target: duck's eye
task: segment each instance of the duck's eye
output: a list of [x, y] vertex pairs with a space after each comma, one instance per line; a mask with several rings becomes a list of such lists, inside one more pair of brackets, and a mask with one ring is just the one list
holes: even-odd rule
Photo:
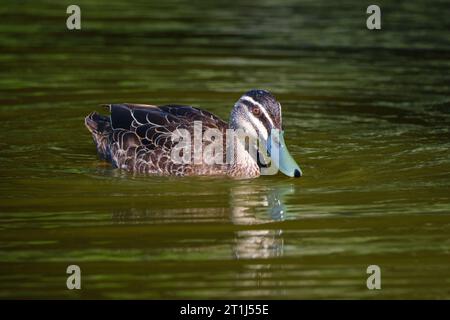
[[252, 110], [252, 112], [255, 116], [259, 116], [261, 113], [261, 111], [259, 107], [254, 107]]

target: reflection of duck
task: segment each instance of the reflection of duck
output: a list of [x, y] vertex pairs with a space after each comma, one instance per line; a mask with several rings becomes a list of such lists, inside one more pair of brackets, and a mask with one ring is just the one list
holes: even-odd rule
[[[233, 191], [233, 198], [232, 221], [236, 224], [253, 225], [260, 224], [262, 228], [258, 230], [242, 230], [236, 232], [235, 245], [233, 250], [235, 258], [242, 259], [249, 259], [278, 257], [283, 255], [284, 247], [284, 242], [281, 229], [265, 229], [263, 224], [272, 221], [281, 221], [285, 219], [286, 215], [286, 208], [284, 204], [284, 195], [293, 194], [294, 190], [292, 186], [284, 186], [286, 187], [270, 188], [261, 198], [261, 193], [258, 194], [259, 200], [250, 202], [244, 188]], [[265, 208], [264, 217], [259, 217], [255, 214], [249, 214], [250, 208], [248, 203], [255, 208]]]
[[[232, 255], [238, 259], [268, 258], [282, 256], [284, 246], [282, 229], [270, 229], [270, 222], [284, 220], [286, 216], [286, 208], [284, 204], [284, 197], [294, 192], [293, 185], [270, 187], [252, 183], [252, 188], [243, 181], [233, 185], [229, 191], [230, 196], [229, 207], [192, 208], [139, 209], [134, 207], [124, 210], [113, 211], [113, 218], [115, 222], [120, 224], [124, 223], [129, 224], [154, 223], [163, 224], [168, 222], [173, 223], [185, 223], [190, 220], [194, 222], [209, 222], [213, 223], [231, 221], [235, 226], [239, 226], [238, 232], [231, 225], [229, 232], [234, 233], [234, 240], [232, 248]], [[251, 229], [244, 227], [252, 225]], [[258, 229], [254, 228], [257, 224]]]
[[[241, 225], [248, 225], [261, 224], [273, 221], [281, 221], [285, 219], [286, 215], [286, 208], [284, 204], [284, 197], [293, 193], [294, 189], [293, 185], [287, 185], [274, 187], [266, 186], [261, 186], [254, 188], [250, 188], [245, 183], [236, 187], [234, 187], [230, 193], [230, 205], [232, 209], [231, 214], [232, 212], [231, 218], [234, 224]], [[262, 215], [258, 213], [262, 211]]]
[[[301, 177], [301, 170], [290, 155], [285, 145], [282, 133], [276, 139], [271, 130], [282, 130], [281, 105], [270, 92], [262, 90], [251, 90], [242, 96], [236, 103], [231, 113], [229, 124], [209, 112], [189, 106], [170, 105], [162, 106], [127, 104], [113, 104], [107, 105], [112, 115], [104, 116], [94, 112], [86, 117], [85, 124], [92, 134], [100, 157], [112, 163], [114, 167], [136, 172], [160, 175], [226, 175], [234, 177], [256, 177], [260, 175], [261, 171], [258, 159], [251, 155], [244, 142], [236, 141], [232, 153], [234, 158], [225, 163], [213, 163], [203, 154], [200, 160], [192, 161], [185, 163], [174, 161], [172, 153], [179, 141], [174, 141], [172, 133], [187, 130], [191, 136], [195, 137], [194, 121], [200, 121], [202, 136], [207, 129], [215, 129], [225, 138], [227, 129], [240, 130], [253, 139], [261, 139], [266, 149], [270, 154], [274, 141], [279, 148], [278, 168], [285, 174], [292, 177]], [[195, 149], [191, 139], [188, 153], [192, 153], [191, 161], [195, 156]], [[213, 142], [202, 141], [202, 151]], [[227, 152], [227, 148], [222, 147], [223, 153], [222, 162]]]

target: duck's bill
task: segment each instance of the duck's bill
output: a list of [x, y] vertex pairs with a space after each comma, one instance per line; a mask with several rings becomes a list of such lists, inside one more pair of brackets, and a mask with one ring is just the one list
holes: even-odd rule
[[273, 165], [277, 167], [281, 172], [290, 177], [302, 177], [302, 172], [299, 166], [290, 154], [284, 140], [284, 134], [278, 130], [273, 130], [268, 140], [268, 148]]
[[293, 177], [300, 177], [302, 176], [302, 172], [299, 166], [290, 154], [285, 143], [284, 138], [283, 132], [282, 131], [279, 135], [279, 139], [280, 143], [279, 144], [280, 148], [279, 153], [279, 168], [281, 172], [288, 176]]

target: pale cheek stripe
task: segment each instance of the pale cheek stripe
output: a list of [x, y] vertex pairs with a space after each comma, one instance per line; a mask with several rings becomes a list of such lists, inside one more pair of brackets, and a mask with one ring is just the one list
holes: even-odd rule
[[246, 110], [247, 115], [248, 113], [249, 118], [255, 127], [258, 128], [259, 134], [262, 135], [263, 140], [268, 138], [268, 131], [264, 126], [260, 120], [253, 115], [250, 111]]
[[241, 99], [249, 102], [254, 104], [255, 105], [256, 105], [261, 108], [263, 108], [261, 104], [256, 101], [252, 98], [248, 96], [243, 96]]
[[252, 98], [248, 96], [245, 96], [241, 98], [241, 99], [249, 102], [259, 107], [260, 107], [260, 109], [264, 114], [265, 116], [268, 120], [272, 127], [272, 128], [276, 128], [275, 127], [271, 118], [268, 114], [264, 107], [259, 103]]
[[271, 118], [270, 117], [267, 112], [264, 108], [259, 109], [261, 110], [266, 118], [266, 120], [267, 118], [270, 124], [271, 124], [272, 128], [275, 128]]

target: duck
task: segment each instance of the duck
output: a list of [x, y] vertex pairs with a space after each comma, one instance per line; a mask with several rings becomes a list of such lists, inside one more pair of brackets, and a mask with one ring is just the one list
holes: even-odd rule
[[[85, 125], [91, 134], [100, 159], [111, 163], [112, 167], [131, 172], [160, 176], [226, 176], [234, 178], [255, 178], [263, 175], [274, 174], [280, 171], [290, 177], [302, 177], [302, 171], [289, 152], [285, 143], [282, 122], [281, 105], [271, 92], [260, 89], [252, 89], [240, 97], [232, 108], [228, 123], [212, 113], [193, 106], [172, 104], [159, 106], [142, 104], [123, 103], [101, 105], [109, 111], [109, 115], [103, 115], [94, 111], [85, 117]], [[207, 139], [204, 138], [210, 131], [216, 134]], [[214, 149], [206, 156], [207, 149]], [[244, 139], [237, 138], [243, 135]], [[195, 137], [200, 135], [200, 140]], [[214, 143], [215, 148], [210, 148]]]

